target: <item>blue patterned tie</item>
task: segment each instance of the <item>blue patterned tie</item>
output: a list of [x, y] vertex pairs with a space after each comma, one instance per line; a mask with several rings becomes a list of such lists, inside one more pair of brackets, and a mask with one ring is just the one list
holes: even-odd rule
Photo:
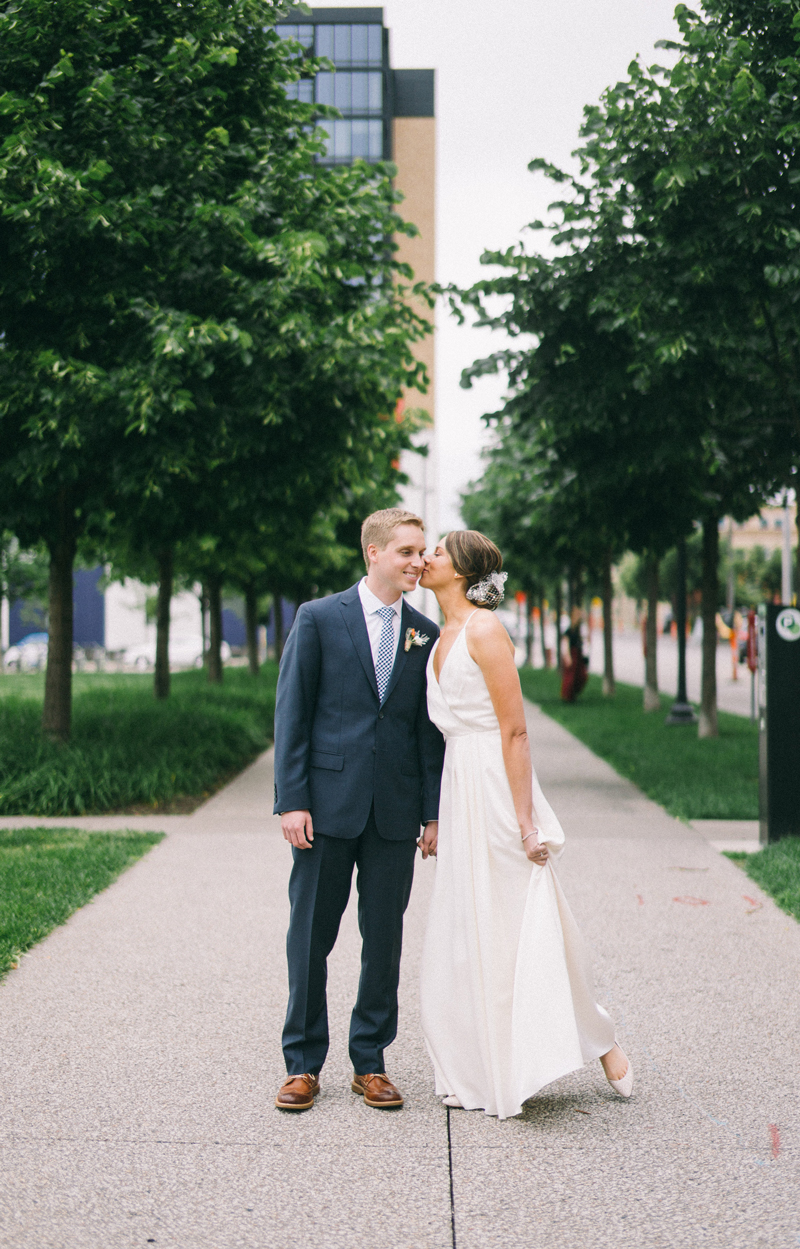
[[388, 605], [376, 610], [383, 622], [375, 668], [379, 697], [381, 703], [388, 685], [393, 667], [395, 644], [393, 625], [394, 609]]

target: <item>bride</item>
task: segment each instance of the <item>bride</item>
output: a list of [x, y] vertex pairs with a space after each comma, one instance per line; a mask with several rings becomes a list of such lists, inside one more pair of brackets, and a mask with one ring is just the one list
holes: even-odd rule
[[428, 662], [428, 711], [447, 741], [437, 840], [422, 843], [423, 858], [436, 853], [438, 864], [422, 962], [421, 999], [423, 1032], [435, 1069], [436, 1091], [449, 1106], [479, 1110], [503, 1118], [519, 1114], [525, 1100], [550, 1083], [598, 1057], [613, 1088], [624, 1097], [631, 1096], [633, 1068], [615, 1041], [613, 1021], [596, 1001], [581, 936], [552, 867], [563, 846], [564, 832], [541, 790], [531, 764], [522, 696], [510, 637], [492, 612], [503, 598], [502, 554], [490, 540], [474, 530], [450, 532], [428, 557], [420, 585], [435, 592], [446, 621]]

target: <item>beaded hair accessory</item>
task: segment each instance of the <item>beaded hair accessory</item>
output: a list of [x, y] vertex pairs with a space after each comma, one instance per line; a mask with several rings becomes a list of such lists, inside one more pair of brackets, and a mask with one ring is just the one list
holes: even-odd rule
[[466, 597], [477, 605], [494, 611], [504, 599], [504, 584], [508, 576], [507, 572], [492, 572], [466, 591]]

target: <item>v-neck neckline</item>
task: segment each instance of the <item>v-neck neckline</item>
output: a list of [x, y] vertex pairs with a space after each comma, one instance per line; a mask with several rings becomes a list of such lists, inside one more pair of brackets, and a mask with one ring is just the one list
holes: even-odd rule
[[[441, 678], [444, 668], [460, 639], [464, 633], [469, 622], [480, 608], [476, 608], [467, 618], [458, 633], [444, 659], [441, 664], [438, 676], [435, 669], [435, 652], [432, 658], [433, 673], [437, 686], [440, 686]], [[434, 653], [441, 641], [441, 633], [435, 646]]]

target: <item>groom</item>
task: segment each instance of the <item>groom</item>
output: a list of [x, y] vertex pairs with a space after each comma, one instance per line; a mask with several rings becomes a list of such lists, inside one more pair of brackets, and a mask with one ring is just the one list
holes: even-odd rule
[[396, 507], [370, 514], [362, 525], [362, 549], [368, 575], [344, 592], [301, 605], [286, 644], [277, 689], [275, 747], [275, 813], [281, 815], [284, 838], [292, 844], [293, 864], [289, 888], [291, 913], [287, 944], [290, 995], [282, 1042], [288, 1076], [274, 1103], [279, 1109], [301, 1111], [312, 1108], [329, 1042], [326, 996], [327, 964], [350, 893], [353, 868], [357, 867], [358, 916], [362, 942], [361, 975], [350, 1027], [349, 1049], [354, 1071], [351, 1088], [375, 1108], [402, 1107], [403, 1097], [385, 1074], [384, 1051], [396, 1037], [403, 917], [409, 898], [420, 826], [426, 826], [420, 842], [424, 855], [436, 834], [444, 742], [426, 714], [426, 664], [439, 627], [404, 602], [403, 593], [414, 589], [423, 570], [424, 526], [420, 517]]

